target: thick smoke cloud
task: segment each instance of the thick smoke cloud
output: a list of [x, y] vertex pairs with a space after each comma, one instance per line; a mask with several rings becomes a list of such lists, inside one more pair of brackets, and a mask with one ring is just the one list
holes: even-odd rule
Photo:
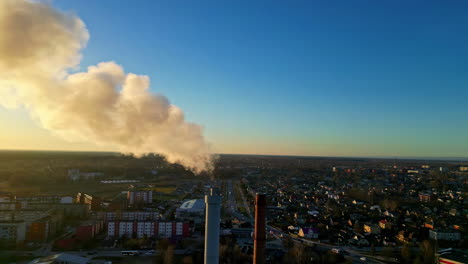
[[209, 145], [205, 142], [200, 125], [185, 122], [183, 112], [177, 107], [171, 104], [165, 96], [152, 94], [149, 90], [150, 82], [148, 77], [124, 72], [121, 66], [113, 62], [104, 62], [88, 68], [86, 72], [70, 73], [78, 67], [81, 57], [80, 51], [87, 43], [89, 35], [84, 23], [74, 14], [64, 13], [43, 2], [23, 0], [0, 0], [0, 105], [7, 107], [24, 106], [42, 126], [66, 138], [73, 139], [80, 138], [100, 144], [115, 144], [123, 153], [132, 153], [138, 156], [147, 153], [158, 153], [164, 155], [169, 162], [177, 162], [197, 172], [211, 169], [212, 160]]

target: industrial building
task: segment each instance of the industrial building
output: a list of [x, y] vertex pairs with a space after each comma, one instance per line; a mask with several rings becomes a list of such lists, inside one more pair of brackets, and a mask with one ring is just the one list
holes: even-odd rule
[[86, 180], [95, 179], [96, 177], [100, 177], [104, 176], [104, 173], [96, 172], [80, 172], [80, 170], [78, 169], [69, 169], [68, 172], [68, 176], [71, 181]]
[[181, 213], [194, 214], [203, 214], [205, 210], [205, 204], [203, 200], [201, 199], [191, 199], [193, 200], [188, 200], [184, 201], [180, 207], [176, 209], [176, 213], [183, 214]]
[[203, 200], [201, 199], [191, 199], [193, 200], [188, 200], [184, 201], [180, 207], [176, 209], [175, 217], [178, 219], [183, 220], [188, 220], [192, 221], [196, 224], [200, 224], [203, 220], [203, 219], [205, 212], [205, 204]]

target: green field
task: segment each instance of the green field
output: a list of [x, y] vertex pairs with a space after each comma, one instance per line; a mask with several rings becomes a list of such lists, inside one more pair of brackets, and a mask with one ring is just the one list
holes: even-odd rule
[[[16, 195], [74, 195], [78, 192], [84, 192], [98, 195], [104, 198], [111, 198], [130, 187], [131, 183], [113, 184], [103, 184], [99, 180], [116, 180], [127, 179], [140, 181], [133, 185], [152, 186], [155, 191], [164, 195], [170, 195], [175, 191], [178, 183], [185, 179], [194, 179], [194, 175], [179, 165], [169, 164], [160, 156], [151, 155], [140, 158], [113, 153], [103, 152], [71, 152], [25, 151], [0, 151], [0, 192], [11, 192]], [[68, 169], [78, 169], [82, 172], [97, 172], [104, 173], [104, 176], [96, 179], [73, 182], [68, 179]], [[153, 175], [152, 171], [157, 171], [157, 175]]]

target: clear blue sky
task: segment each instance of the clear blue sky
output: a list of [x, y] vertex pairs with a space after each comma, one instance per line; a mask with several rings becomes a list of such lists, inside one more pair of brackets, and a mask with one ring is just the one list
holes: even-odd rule
[[217, 152], [347, 156], [403, 156], [468, 157], [468, 1], [348, 1], [238, 1], [188, 1], [56, 0], [52, 4], [62, 10], [73, 11], [86, 23], [91, 36], [82, 61], [82, 68], [99, 62], [112, 60], [122, 65], [126, 71], [151, 76], [153, 92], [163, 94], [184, 110], [188, 119], [204, 126], [208, 140], [212, 142]]

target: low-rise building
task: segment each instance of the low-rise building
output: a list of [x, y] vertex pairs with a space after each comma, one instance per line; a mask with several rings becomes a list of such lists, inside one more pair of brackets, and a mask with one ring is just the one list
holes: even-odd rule
[[427, 193], [420, 193], [419, 196], [419, 200], [422, 202], [428, 202], [432, 201], [432, 195]]
[[60, 203], [63, 204], [69, 204], [73, 203], [74, 200], [72, 196], [63, 196], [65, 197], [61, 197]]
[[392, 223], [386, 220], [380, 220], [379, 223], [379, 227], [382, 229], [391, 229], [392, 227]]
[[179, 214], [179, 215], [184, 214], [204, 214], [205, 210], [205, 204], [203, 200], [201, 199], [191, 199], [193, 200], [188, 200], [184, 201], [180, 207], [176, 209], [176, 215]]
[[367, 223], [368, 224], [364, 224], [363, 228], [365, 233], [376, 234], [380, 234], [380, 230], [381, 232], [379, 225], [375, 224], [371, 224]]
[[299, 228], [298, 236], [301, 237], [312, 239], [317, 239], [319, 234], [318, 229], [316, 228], [309, 227]]
[[71, 181], [86, 180], [95, 179], [96, 177], [100, 177], [104, 176], [104, 173], [96, 172], [80, 172], [80, 170], [78, 169], [69, 169], [68, 172], [68, 176]]
[[434, 240], [447, 240], [458, 241], [461, 239], [461, 235], [460, 232], [452, 230], [444, 230], [438, 229], [436, 230], [429, 230], [429, 237]]
[[360, 246], [369, 246], [370, 244], [368, 240], [366, 239], [360, 239], [357, 241], [357, 245]]
[[192, 221], [197, 224], [202, 223], [205, 212], [205, 204], [203, 200], [199, 199], [191, 199], [193, 200], [188, 200], [184, 201], [180, 207], [176, 209], [175, 217], [178, 219], [183, 220], [188, 220]]
[[430, 229], [434, 229], [434, 223], [432, 221], [428, 221], [423, 223], [423, 227]]

